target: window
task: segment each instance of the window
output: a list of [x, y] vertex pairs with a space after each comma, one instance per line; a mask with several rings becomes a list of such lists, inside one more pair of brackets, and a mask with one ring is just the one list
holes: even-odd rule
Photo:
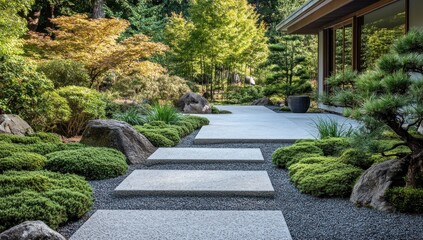
[[347, 69], [352, 69], [353, 55], [352, 49], [353, 43], [353, 37], [352, 24], [348, 24], [334, 29], [334, 64], [333, 68], [335, 73], [339, 73], [343, 72]]
[[362, 71], [369, 70], [373, 68], [378, 58], [382, 55], [389, 52], [389, 50], [393, 42], [405, 33], [406, 27], [405, 0], [401, 0], [365, 15], [359, 18], [360, 43], [359, 46], [359, 70]]

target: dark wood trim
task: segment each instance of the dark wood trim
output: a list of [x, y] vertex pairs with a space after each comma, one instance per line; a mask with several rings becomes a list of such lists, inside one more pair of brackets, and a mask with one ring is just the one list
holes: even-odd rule
[[352, 64], [353, 70], [358, 70], [359, 66], [359, 53], [360, 55], [359, 48], [359, 39], [361, 39], [361, 32], [357, 30], [359, 30], [359, 26], [357, 17], [354, 17], [352, 22], [353, 34], [353, 44], [352, 48], [353, 54], [352, 52], [353, 57], [353, 61]]
[[409, 21], [410, 15], [409, 17], [410, 5], [409, 0], [405, 0], [405, 19], [406, 17], [405, 30], [407, 34], [409, 30]]
[[292, 24], [292, 25], [288, 27], [288, 32], [292, 33], [297, 31], [322, 17], [325, 13], [329, 13], [334, 11], [347, 4], [353, 2], [353, 0], [340, 0], [332, 1], [324, 0], [321, 4], [317, 5], [315, 9], [312, 9], [307, 12], [302, 16], [298, 18], [295, 20], [296, 22]]

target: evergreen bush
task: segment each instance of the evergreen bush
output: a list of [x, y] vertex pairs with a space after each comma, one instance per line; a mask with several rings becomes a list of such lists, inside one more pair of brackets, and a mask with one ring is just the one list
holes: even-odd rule
[[17, 153], [11, 153], [11, 155], [3, 158], [0, 158], [0, 173], [10, 170], [41, 170], [44, 166], [46, 161], [45, 157], [39, 154], [26, 152], [19, 152]]
[[423, 214], [423, 188], [401, 187], [397, 187], [390, 189], [385, 193], [385, 197], [388, 202], [394, 206], [397, 210], [401, 212]]
[[280, 167], [286, 167], [294, 163], [294, 161], [296, 161], [299, 159], [295, 156], [302, 154], [312, 154], [323, 155], [323, 151], [319, 148], [315, 146], [314, 142], [303, 142], [305, 143], [301, 143], [295, 144], [291, 146], [278, 148], [272, 155], [272, 162]]

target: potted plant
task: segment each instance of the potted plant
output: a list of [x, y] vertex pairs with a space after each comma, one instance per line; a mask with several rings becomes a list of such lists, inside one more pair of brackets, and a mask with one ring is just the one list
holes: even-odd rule
[[288, 106], [293, 113], [306, 113], [310, 106], [310, 97], [306, 95], [295, 95], [293, 96], [289, 96], [288, 99]]

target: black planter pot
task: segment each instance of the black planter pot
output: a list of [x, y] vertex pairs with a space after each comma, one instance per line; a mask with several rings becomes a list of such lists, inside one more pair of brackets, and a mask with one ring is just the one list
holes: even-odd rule
[[306, 113], [310, 106], [310, 97], [308, 96], [290, 96], [288, 99], [288, 105], [290, 109], [293, 113]]

